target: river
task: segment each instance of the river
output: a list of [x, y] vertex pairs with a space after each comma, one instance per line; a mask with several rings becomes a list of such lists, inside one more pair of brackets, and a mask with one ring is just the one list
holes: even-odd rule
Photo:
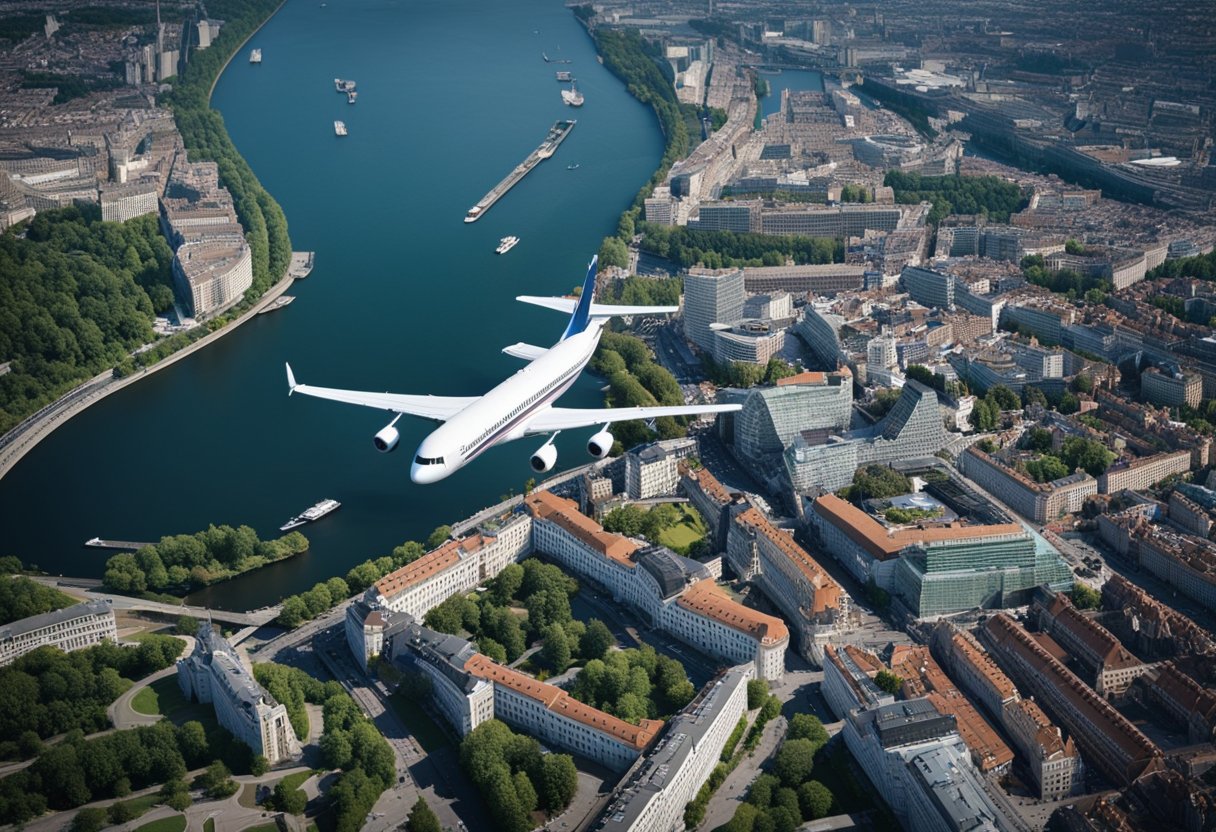
[[[341, 510], [301, 530], [313, 541], [309, 553], [195, 594], [192, 601], [238, 610], [276, 601], [490, 504], [531, 477], [528, 458], [541, 438], [496, 448], [443, 483], [416, 487], [407, 476], [412, 451], [433, 424], [404, 417], [398, 452], [379, 455], [370, 439], [390, 419], [379, 411], [287, 395], [283, 362], [290, 361], [300, 382], [368, 390], [459, 395], [479, 395], [521, 366], [499, 350], [520, 340], [548, 346], [565, 325], [559, 314], [513, 302], [517, 294], [565, 294], [582, 281], [586, 263], [662, 158], [662, 138], [653, 115], [596, 61], [593, 42], [559, 0], [353, 0], [337, 2], [290, 0], [245, 47], [220, 78], [213, 98], [237, 147], [286, 212], [295, 248], [317, 252], [314, 272], [291, 288], [295, 303], [283, 311], [258, 317], [210, 347], [88, 408], [29, 453], [0, 483], [1, 554], [15, 554], [53, 574], [99, 576], [107, 553], [80, 545], [92, 536], [136, 541], [195, 531], [211, 523], [248, 524], [269, 538], [288, 517], [327, 496], [342, 501]], [[552, 122], [569, 116], [579, 123], [563, 146], [475, 224], [463, 224], [464, 211], [540, 143]], [[584, 430], [560, 436], [558, 469], [587, 462]], [[588, 103], [576, 112], [562, 105], [555, 70], [571, 69]], [[597, 406], [602, 382], [586, 374], [561, 401], [567, 406]], [[335, 76], [358, 81], [356, 105], [334, 91]], [[495, 255], [497, 239], [511, 233], [523, 239], [508, 255]], [[335, 137], [333, 120], [345, 120], [350, 135]], [[262, 48], [262, 64], [248, 64], [249, 49]], [[542, 61], [542, 53], [573, 61], [561, 66]]]

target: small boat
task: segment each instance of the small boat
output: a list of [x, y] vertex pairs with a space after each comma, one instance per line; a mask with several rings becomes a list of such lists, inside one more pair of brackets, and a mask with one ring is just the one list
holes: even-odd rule
[[575, 170], [579, 168], [581, 164], [577, 163], [575, 163], [567, 166], [567, 170]]
[[342, 93], [348, 93], [355, 90], [357, 85], [355, 81], [338, 78], [334, 78], [335, 91]]
[[315, 521], [325, 516], [340, 507], [341, 503], [332, 499], [324, 499], [298, 515], [291, 518], [280, 527], [280, 531], [289, 531], [306, 523]]
[[513, 236], [506, 236], [501, 239], [499, 244], [496, 249], [496, 253], [501, 255], [506, 253], [519, 243], [520, 238]]
[[566, 104], [573, 107], [581, 107], [585, 100], [583, 94], [577, 90], [576, 82], [572, 79], [570, 89], [561, 91], [562, 100]]
[[339, 120], [334, 120], [334, 127], [335, 135], [340, 136], [344, 136], [348, 135], [348, 131], [344, 122]]
[[281, 295], [257, 313], [260, 314], [266, 314], [283, 308], [289, 305], [295, 300], [295, 296], [285, 295]]
[[252, 50], [249, 60], [251, 64], [260, 64], [262, 61], [262, 51], [259, 47]]
[[569, 82], [573, 80], [571, 72], [566, 70], [558, 71], [555, 74], [557, 81], [562, 83]]
[[355, 104], [356, 102], [358, 93], [353, 90], [347, 91], [347, 99], [349, 104]]

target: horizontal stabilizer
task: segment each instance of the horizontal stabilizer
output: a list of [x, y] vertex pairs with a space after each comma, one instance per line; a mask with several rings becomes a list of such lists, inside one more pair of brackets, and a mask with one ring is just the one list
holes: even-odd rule
[[529, 361], [533, 361], [549, 351], [545, 348], [540, 347], [522, 342], [503, 348], [502, 352], [510, 356]]
[[[591, 318], [603, 318], [624, 316], [666, 314], [678, 312], [679, 306], [623, 306], [592, 303], [589, 312]], [[526, 303], [547, 308], [568, 314], [572, 314], [578, 302], [575, 298], [541, 297], [535, 296], [518, 296], [517, 300]]]

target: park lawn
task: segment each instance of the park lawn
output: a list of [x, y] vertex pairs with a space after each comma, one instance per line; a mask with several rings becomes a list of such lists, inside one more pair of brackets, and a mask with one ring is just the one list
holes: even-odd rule
[[159, 703], [159, 694], [150, 686], [146, 686], [133, 697], [131, 704], [132, 709], [141, 714], [146, 715], [156, 715], [161, 713]]
[[113, 801], [116, 803], [126, 803], [131, 808], [133, 819], [143, 815], [147, 812], [154, 806], [160, 803], [162, 799], [160, 795], [154, 792], [150, 794], [124, 800]]
[[[175, 724], [180, 725], [187, 721], [196, 720], [207, 726], [209, 722], [215, 722], [214, 712], [211, 707], [187, 700], [181, 692], [176, 675], [170, 675], [157, 680], [135, 695], [132, 704], [133, 708], [141, 713], [162, 714]], [[146, 706], [155, 703], [155, 710], [142, 710], [141, 705]]]
[[280, 832], [277, 823], [272, 823], [274, 822], [255, 826], [247, 827], [240, 832]]
[[136, 828], [135, 832], [184, 832], [187, 822], [186, 816], [182, 814], [178, 814], [150, 822]]
[[215, 832], [215, 823], [214, 818], [208, 818], [204, 825], [204, 832]]
[[283, 784], [287, 790], [293, 790], [298, 789], [312, 776], [321, 772], [314, 770], [306, 770], [288, 775], [278, 782]]
[[686, 550], [693, 543], [705, 537], [708, 533], [708, 528], [698, 512], [687, 505], [680, 506], [683, 517], [681, 521], [675, 525], [663, 530], [658, 537], [660, 543], [674, 550]]
[[450, 744], [448, 737], [434, 722], [419, 704], [397, 693], [389, 699], [395, 712], [426, 752], [430, 753]]

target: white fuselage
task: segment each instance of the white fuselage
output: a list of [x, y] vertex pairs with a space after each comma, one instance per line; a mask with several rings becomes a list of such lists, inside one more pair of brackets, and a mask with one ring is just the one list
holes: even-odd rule
[[528, 423], [538, 414], [544, 411], [576, 381], [597, 347], [603, 323], [593, 321], [584, 331], [566, 338], [458, 413], [426, 437], [418, 447], [409, 473], [413, 482], [421, 484], [433, 483], [448, 476], [492, 446], [520, 438], [528, 434]]

